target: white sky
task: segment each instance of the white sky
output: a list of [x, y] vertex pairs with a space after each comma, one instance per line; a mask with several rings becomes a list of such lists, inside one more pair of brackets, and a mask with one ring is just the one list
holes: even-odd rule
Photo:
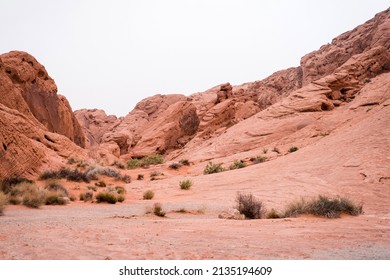
[[227, 81], [235, 85], [262, 79], [276, 71], [298, 65], [301, 57], [327, 43], [334, 37], [363, 23], [390, 6], [390, 0], [326, 0], [321, 1], [305, 0], [146, 0], [108, 0], [104, 1], [48, 0], [0, 0], [0, 53], [21, 49], [31, 54], [46, 67], [49, 74], [56, 82], [60, 93], [67, 97], [73, 109], [88, 108], [104, 109], [107, 114], [125, 115], [143, 98], [159, 93], [163, 94], [176, 93], [189, 94], [202, 91]]

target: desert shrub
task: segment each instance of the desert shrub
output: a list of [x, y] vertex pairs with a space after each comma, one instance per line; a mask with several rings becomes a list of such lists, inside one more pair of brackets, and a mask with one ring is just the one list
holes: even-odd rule
[[77, 163], [77, 160], [72, 157], [68, 158], [67, 164], [68, 163], [69, 164], [73, 164]]
[[284, 216], [288, 217], [291, 216], [296, 216], [302, 214], [311, 214], [317, 216], [321, 216], [329, 218], [338, 218], [342, 213], [347, 214], [355, 216], [361, 214], [363, 211], [363, 207], [361, 204], [357, 204], [347, 198], [337, 197], [333, 198], [321, 195], [316, 198], [314, 198], [309, 201], [305, 201], [302, 197], [300, 201], [291, 203], [287, 208], [285, 212]]
[[80, 172], [79, 170], [75, 169], [72, 170], [67, 168], [61, 168], [60, 170], [56, 171], [49, 170], [42, 173], [39, 177], [39, 179], [43, 180], [54, 179], [62, 179], [66, 178], [69, 181], [79, 182], [83, 181], [88, 183], [91, 181], [90, 180], [86, 174], [87, 173]]
[[329, 131], [322, 131], [321, 133], [320, 131], [320, 136], [325, 137], [323, 136], [328, 136], [330, 134]]
[[95, 198], [98, 203], [105, 202], [112, 204], [116, 204], [114, 203], [118, 202], [118, 198], [116, 194], [111, 192], [101, 192], [97, 194]]
[[142, 167], [152, 165], [156, 165], [164, 163], [164, 159], [162, 155], [158, 154], [151, 154], [153, 155], [149, 155], [142, 158], [141, 161], [140, 166]]
[[137, 180], [144, 180], [144, 175], [142, 174], [138, 174], [137, 176]]
[[279, 213], [273, 208], [272, 207], [271, 211], [268, 212], [266, 216], [267, 219], [277, 219], [282, 218], [282, 215]]
[[0, 216], [3, 215], [3, 212], [8, 202], [8, 200], [7, 195], [6, 195], [2, 192], [0, 192]]
[[165, 213], [167, 212], [163, 211], [162, 206], [160, 203], [155, 203], [153, 207], [153, 211], [154, 215], [161, 217], [163, 217], [167, 214]]
[[263, 148], [263, 152], [265, 155], [268, 151], [268, 148]]
[[93, 192], [91, 191], [86, 191], [88, 192], [80, 193], [79, 197], [80, 201], [92, 201], [93, 197]]
[[288, 151], [290, 152], [288, 153], [292, 153], [298, 151], [298, 147], [294, 146], [291, 146]]
[[3, 179], [0, 183], [0, 191], [5, 192], [3, 193], [8, 194], [15, 186], [20, 184], [23, 183], [33, 184], [34, 182], [31, 180], [21, 177], [12, 177], [14, 178], [9, 178]]
[[144, 192], [143, 195], [143, 199], [145, 200], [149, 200], [153, 199], [154, 195], [154, 192], [150, 190], [148, 190]]
[[89, 180], [97, 180], [99, 179], [99, 175], [101, 175], [109, 177], [129, 183], [131, 182], [131, 177], [128, 175], [123, 175], [118, 171], [115, 169], [107, 167], [98, 167], [94, 166], [89, 168], [88, 169], [85, 173]]
[[279, 148], [275, 147], [274, 147], [272, 151], [277, 153], [280, 154], [280, 152]]
[[10, 195], [8, 198], [8, 200], [9, 204], [16, 205], [20, 205], [22, 202], [22, 197], [18, 196], [14, 196]]
[[190, 164], [189, 160], [187, 159], [183, 159], [178, 162], [182, 165], [189, 166]]
[[252, 162], [254, 163], [252, 164], [258, 164], [266, 161], [267, 159], [266, 157], [260, 156], [255, 156], [257, 157], [253, 157], [249, 160]]
[[96, 186], [91, 186], [93, 185], [87, 187], [88, 190], [93, 190], [91, 191], [96, 192], [98, 187]]
[[140, 162], [139, 159], [134, 158], [134, 159], [129, 160], [127, 163], [127, 168], [130, 169], [134, 169], [140, 166]]
[[30, 208], [38, 208], [43, 204], [45, 200], [45, 196], [44, 193], [38, 190], [34, 191], [28, 192], [23, 195], [23, 205], [24, 205]]
[[181, 164], [176, 162], [175, 162], [171, 164], [170, 163], [169, 168], [176, 170], [180, 168], [181, 166]]
[[45, 204], [48, 205], [63, 205], [67, 204], [67, 201], [65, 197], [61, 196], [62, 195], [58, 192], [54, 191], [49, 191], [45, 196]]
[[126, 189], [124, 187], [120, 186], [116, 186], [115, 189], [115, 191], [119, 194], [123, 195], [126, 194]]
[[205, 168], [203, 172], [206, 176], [206, 174], [210, 174], [222, 172], [224, 171], [224, 167], [223, 169], [221, 162], [220, 164], [215, 164], [210, 161]]
[[189, 179], [185, 179], [187, 180], [180, 181], [179, 184], [181, 189], [186, 190], [190, 189], [190, 188], [193, 184], [193, 182]]
[[125, 196], [121, 194], [118, 194], [117, 197], [118, 202], [123, 203], [121, 202], [125, 201]]
[[114, 166], [115, 166], [120, 169], [125, 169], [125, 166], [122, 162], [116, 161], [114, 162]]
[[233, 162], [234, 163], [230, 165], [229, 169], [231, 170], [243, 168], [247, 166], [247, 164], [241, 160], [236, 160]]
[[156, 177], [160, 175], [161, 175], [161, 173], [157, 171], [152, 171], [150, 174], [151, 179], [152, 177]]
[[103, 181], [98, 181], [100, 182], [96, 182], [95, 185], [98, 187], [106, 187], [106, 183]]
[[56, 192], [60, 195], [64, 197], [68, 197], [69, 196], [69, 192], [68, 191], [64, 186], [59, 183], [55, 181], [50, 181], [52, 182], [48, 182], [45, 186], [45, 190], [46, 190], [50, 192]]
[[244, 194], [238, 193], [236, 199], [236, 209], [247, 218], [250, 219], [261, 219], [265, 212], [265, 209], [262, 202], [256, 198], [251, 194]]
[[70, 194], [69, 199], [71, 200], [69, 201], [73, 201], [72, 202], [77, 200], [76, 196], [74, 194]]

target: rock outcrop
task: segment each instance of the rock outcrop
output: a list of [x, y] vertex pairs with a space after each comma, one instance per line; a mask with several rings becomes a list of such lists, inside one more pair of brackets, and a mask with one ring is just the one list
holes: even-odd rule
[[30, 117], [32, 116], [41, 123], [51, 132], [62, 134], [67, 137], [81, 147], [85, 147], [85, 139], [84, 134], [72, 111], [70, 106], [65, 97], [57, 94], [57, 87], [44, 68], [34, 57], [24, 52], [13, 51], [0, 56], [0, 63], [2, 87], [1, 90], [2, 96], [6, 96], [0, 102], [9, 107], [25, 114]]
[[65, 97], [56, 94], [57, 88], [53, 80], [49, 77], [44, 68], [30, 55], [24, 52], [11, 52], [0, 56], [0, 112], [0, 179], [15, 176], [22, 176], [31, 177], [46, 168], [60, 166], [66, 158], [72, 155], [76, 155], [80, 158], [87, 157], [87, 152], [81, 148], [84, 144], [84, 134], [72, 112], [69, 104]]

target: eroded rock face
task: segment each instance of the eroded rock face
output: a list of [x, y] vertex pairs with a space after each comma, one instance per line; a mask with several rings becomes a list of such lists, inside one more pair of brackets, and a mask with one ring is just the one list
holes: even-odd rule
[[61, 134], [67, 137], [81, 147], [85, 147], [85, 139], [84, 134], [72, 111], [70, 106], [65, 97], [57, 94], [57, 88], [53, 80], [47, 73], [44, 67], [32, 56], [24, 52], [14, 51], [0, 55], [1, 70], [0, 74], [5, 85], [1, 87], [1, 95], [8, 97], [0, 102], [9, 107], [17, 110], [31, 117], [31, 115], [46, 127], [49, 131]]
[[380, 46], [390, 50], [390, 11], [388, 8], [387, 10], [378, 14], [372, 19], [350, 31], [344, 33], [332, 40], [332, 43], [323, 46], [318, 50], [310, 53], [301, 58], [301, 63], [303, 78], [303, 85], [306, 85], [316, 80], [332, 73], [354, 55], [362, 53], [372, 48]]

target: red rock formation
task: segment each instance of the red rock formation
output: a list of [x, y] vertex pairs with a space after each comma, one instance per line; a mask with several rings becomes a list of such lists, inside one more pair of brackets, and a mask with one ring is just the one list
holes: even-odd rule
[[[53, 79], [51, 79], [42, 65], [38, 63], [34, 57], [24, 52], [12, 51], [1, 55], [1, 69], [2, 81], [6, 80], [6, 87], [2, 87], [2, 94], [8, 95], [6, 99], [0, 101], [5, 105], [31, 116], [31, 114], [50, 131], [64, 135], [81, 147], [85, 147], [85, 139], [84, 134], [74, 115], [68, 102], [64, 96], [57, 95], [57, 88]], [[21, 97], [26, 101], [22, 102]]]

